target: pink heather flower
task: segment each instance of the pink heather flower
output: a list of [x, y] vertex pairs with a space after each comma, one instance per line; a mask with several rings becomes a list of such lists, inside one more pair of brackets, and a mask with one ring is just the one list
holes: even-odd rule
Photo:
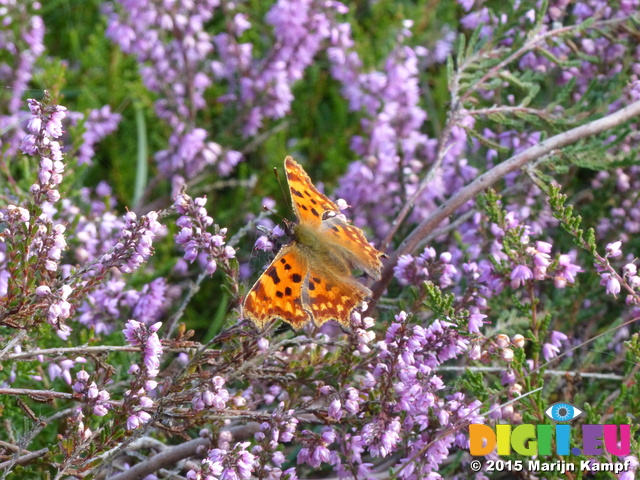
[[256, 345], [260, 351], [264, 353], [268, 351], [269, 345], [269, 340], [265, 338], [261, 338], [257, 341]]
[[360, 404], [362, 400], [358, 391], [354, 388], [351, 387], [347, 389], [347, 397], [345, 401], [344, 408], [347, 411], [352, 414], [357, 414], [360, 409]]
[[501, 350], [500, 354], [503, 360], [507, 362], [509, 362], [513, 361], [514, 357], [514, 353], [512, 349], [508, 348], [505, 348]]
[[611, 243], [606, 246], [606, 256], [609, 257], [613, 258], [622, 255], [622, 253], [620, 249], [622, 243], [621, 241], [617, 241], [612, 243]]
[[138, 331], [143, 328], [143, 324], [134, 320], [129, 320], [126, 325], [123, 331], [124, 336], [128, 343], [135, 346], [140, 344], [138, 337]]
[[151, 415], [148, 413], [143, 411], [139, 411], [127, 418], [126, 427], [129, 430], [133, 430], [141, 426], [146, 423], [151, 419]]
[[7, 205], [7, 211], [10, 217], [13, 217], [13, 221], [28, 223], [30, 219], [30, 214], [28, 210], [24, 208], [13, 205]]
[[563, 254], [558, 257], [558, 268], [554, 275], [554, 283], [557, 288], [564, 288], [567, 283], [573, 284], [575, 281], [575, 275], [583, 270], [577, 265], [572, 264], [571, 258], [569, 255]]
[[36, 288], [36, 294], [41, 297], [43, 297], [47, 296], [51, 294], [51, 290], [49, 286], [43, 285], [42, 285]]
[[559, 351], [558, 347], [550, 343], [544, 343], [542, 348], [542, 352], [545, 359], [548, 361], [554, 358], [558, 355]]
[[335, 398], [337, 399], [332, 400], [327, 410], [327, 413], [329, 417], [338, 421], [340, 420], [343, 414], [342, 409], [342, 405], [339, 398]]
[[511, 284], [512, 288], [519, 288], [525, 281], [533, 278], [533, 274], [529, 268], [524, 265], [518, 265], [512, 270], [511, 277]]
[[560, 347], [562, 343], [567, 342], [568, 342], [568, 337], [564, 333], [557, 331], [552, 331], [550, 338], [551, 343], [556, 346]]
[[254, 248], [258, 250], [266, 251], [268, 252], [273, 251], [274, 247], [273, 243], [267, 236], [263, 235], [259, 237], [255, 243]]
[[94, 407], [92, 411], [95, 415], [100, 416], [104, 416], [108, 413], [108, 409], [105, 405], [99, 404]]
[[469, 317], [468, 322], [468, 327], [469, 333], [480, 333], [480, 329], [484, 323], [484, 319], [487, 318], [487, 315], [481, 313], [475, 309], [477, 311], [472, 311]]
[[601, 280], [600, 285], [606, 285], [606, 293], [609, 294], [616, 295], [621, 292], [621, 287], [620, 283], [616, 277], [610, 273], [606, 272], [601, 274]]
[[368, 445], [370, 454], [374, 457], [379, 456], [384, 457], [390, 454], [394, 449], [399, 440], [399, 434], [401, 427], [399, 422], [396, 418], [388, 422], [378, 419], [364, 426], [361, 434], [365, 445]]
[[474, 344], [470, 350], [469, 353], [469, 357], [473, 360], [480, 360], [481, 356], [481, 349], [480, 345], [476, 344]]
[[135, 320], [129, 320], [126, 325], [123, 333], [128, 343], [134, 346], [143, 345], [143, 362], [145, 366], [145, 373], [148, 378], [154, 378], [159, 372], [159, 359], [163, 352], [160, 340], [156, 332], [162, 326], [160, 321], [149, 327]]
[[635, 276], [637, 272], [637, 266], [632, 263], [628, 263], [630, 264], [626, 264], [623, 268], [623, 272], [625, 276]]
[[538, 252], [546, 254], [550, 254], [552, 249], [552, 245], [550, 243], [542, 241], [536, 241], [536, 249]]
[[616, 295], [620, 292], [621, 288], [621, 286], [619, 282], [616, 277], [612, 276], [611, 275], [609, 279], [607, 282], [606, 290], [608, 294]]

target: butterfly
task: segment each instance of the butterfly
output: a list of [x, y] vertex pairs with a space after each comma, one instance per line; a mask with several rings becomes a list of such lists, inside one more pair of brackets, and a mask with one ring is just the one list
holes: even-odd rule
[[360, 270], [375, 280], [380, 280], [382, 265], [380, 258], [385, 255], [369, 244], [361, 230], [349, 223], [336, 204], [317, 190], [304, 169], [289, 155], [284, 162], [294, 212], [297, 218], [297, 224], [289, 225], [292, 242], [282, 247], [271, 264], [259, 278], [248, 293], [244, 302], [244, 316], [260, 328], [275, 319], [280, 319], [299, 329], [311, 321], [318, 326], [335, 319], [347, 328], [350, 324], [351, 313], [371, 296], [371, 291], [352, 276], [353, 270]]

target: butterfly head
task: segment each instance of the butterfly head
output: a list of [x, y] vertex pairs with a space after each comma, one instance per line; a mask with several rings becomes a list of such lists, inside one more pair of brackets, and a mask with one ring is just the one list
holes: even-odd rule
[[295, 238], [295, 232], [297, 225], [297, 224], [285, 218], [282, 218], [285, 227], [284, 230], [286, 235], [291, 238]]

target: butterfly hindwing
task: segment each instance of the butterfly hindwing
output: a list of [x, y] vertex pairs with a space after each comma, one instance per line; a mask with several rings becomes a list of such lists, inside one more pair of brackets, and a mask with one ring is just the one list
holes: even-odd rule
[[309, 272], [307, 286], [309, 301], [309, 307], [312, 314], [314, 323], [319, 326], [330, 320], [335, 320], [348, 327], [350, 323], [350, 317], [353, 310], [361, 305], [363, 301], [367, 300], [371, 294], [370, 290], [355, 280], [349, 277], [338, 277], [321, 270], [316, 270], [312, 268]]

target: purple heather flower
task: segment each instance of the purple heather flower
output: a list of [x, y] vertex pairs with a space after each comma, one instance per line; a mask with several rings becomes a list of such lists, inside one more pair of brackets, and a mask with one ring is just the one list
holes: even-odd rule
[[182, 193], [176, 197], [174, 205], [181, 215], [175, 223], [182, 229], [175, 237], [176, 243], [182, 246], [185, 251], [184, 260], [192, 262], [202, 254], [201, 258], [207, 273], [212, 274], [216, 271], [219, 262], [224, 265], [228, 264], [228, 260], [235, 257], [235, 251], [232, 247], [223, 245], [227, 229], [221, 229], [215, 224], [213, 235], [205, 230], [213, 224], [213, 220], [207, 213], [205, 206], [207, 197], [201, 197], [194, 200], [186, 194]]
[[255, 243], [254, 247], [255, 249], [269, 252], [273, 251], [274, 247], [274, 243], [267, 236], [263, 235], [259, 237]]
[[116, 130], [122, 117], [119, 113], [112, 113], [109, 105], [106, 105], [101, 108], [92, 110], [89, 114], [84, 124], [85, 131], [82, 136], [83, 142], [78, 151], [78, 165], [88, 164], [90, 165], [95, 154], [94, 146], [104, 138]]
[[468, 329], [469, 333], [475, 333], [480, 334], [480, 329], [484, 323], [484, 319], [487, 318], [487, 315], [480, 313], [475, 307], [471, 311], [468, 321]]
[[343, 414], [342, 409], [342, 405], [339, 398], [336, 398], [331, 401], [327, 410], [327, 413], [329, 417], [338, 421], [340, 420]]
[[123, 332], [128, 343], [134, 346], [143, 345], [143, 363], [145, 366], [145, 376], [152, 378], [158, 374], [159, 370], [159, 359], [162, 354], [162, 346], [159, 338], [156, 332], [162, 323], [159, 322], [149, 327], [135, 320], [129, 320]]
[[607, 273], [601, 273], [601, 285], [606, 285], [606, 294], [617, 295], [621, 290], [621, 286], [619, 281], [614, 274]]
[[395, 447], [400, 439], [399, 433], [401, 430], [401, 424], [396, 418], [388, 422], [380, 420], [376, 420], [364, 426], [361, 433], [364, 443], [369, 447], [369, 451], [373, 457], [380, 456], [385, 457], [395, 450]]
[[568, 337], [564, 333], [557, 331], [552, 331], [550, 338], [551, 343], [556, 346], [560, 347], [562, 343], [566, 342], [568, 341]]
[[165, 279], [161, 277], [143, 287], [138, 298], [135, 301], [135, 305], [132, 311], [132, 316], [136, 318], [140, 321], [148, 325], [157, 321], [164, 312], [166, 305], [166, 297], [167, 285]]
[[559, 351], [558, 347], [550, 343], [544, 343], [542, 347], [542, 351], [544, 358], [548, 361], [554, 358], [558, 355]]
[[129, 416], [126, 423], [126, 428], [129, 430], [133, 430], [140, 427], [146, 423], [151, 419], [151, 415], [143, 411], [139, 411]]
[[206, 141], [207, 133], [204, 129], [194, 127], [193, 119], [207, 104], [203, 95], [211, 83], [209, 73], [213, 43], [211, 36], [204, 27], [211, 19], [219, 5], [219, 0], [197, 0], [185, 3], [169, 4], [121, 0], [121, 9], [111, 7], [107, 13], [109, 18], [106, 34], [125, 52], [136, 56], [141, 66], [141, 76], [149, 89], [161, 95], [155, 106], [158, 116], [167, 123], [173, 132], [169, 140], [169, 148], [154, 155], [160, 168], [165, 174], [172, 174], [182, 170], [191, 178], [206, 166], [216, 163], [222, 151], [218, 144]]
[[519, 288], [525, 281], [533, 278], [533, 274], [529, 267], [525, 265], [518, 265], [512, 270], [511, 277], [511, 284], [512, 288]]
[[629, 263], [624, 266], [623, 269], [624, 276], [626, 276], [631, 277], [636, 275], [637, 271], [637, 266], [633, 263]]
[[606, 246], [606, 256], [612, 258], [622, 255], [622, 253], [620, 249], [622, 243], [621, 241], [618, 241], [611, 243]]
[[187, 475], [187, 478], [211, 478], [210, 476], [224, 480], [241, 480], [251, 478], [253, 472], [256, 467], [256, 456], [246, 449], [250, 446], [250, 442], [242, 442], [235, 445], [232, 449], [228, 450], [220, 448], [216, 448], [209, 450], [207, 458], [202, 463], [202, 469], [200, 473], [204, 477], [198, 477], [192, 469]]
[[554, 274], [554, 283], [557, 288], [564, 288], [568, 282], [572, 284], [575, 282], [575, 275], [583, 270], [577, 265], [572, 264], [571, 256], [564, 254], [558, 257], [558, 267]]

